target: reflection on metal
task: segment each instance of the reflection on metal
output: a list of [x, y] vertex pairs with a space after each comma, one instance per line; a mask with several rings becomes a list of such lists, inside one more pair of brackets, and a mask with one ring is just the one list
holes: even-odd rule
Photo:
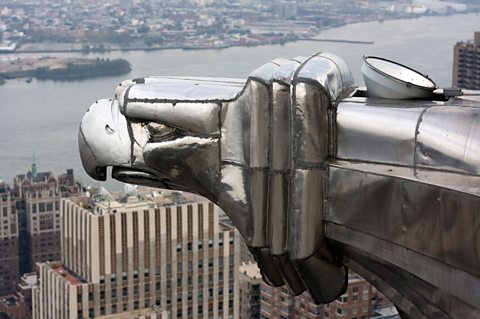
[[205, 196], [224, 209], [243, 236], [269, 283], [277, 286], [286, 284], [295, 295], [307, 289], [318, 303], [330, 302], [343, 293], [347, 283], [347, 266], [352, 268], [371, 282], [391, 299], [405, 318], [471, 318], [480, 316], [480, 98], [480, 92], [470, 91], [459, 97], [434, 96], [432, 100], [403, 100], [372, 98], [355, 88], [350, 71], [343, 60], [333, 54], [321, 53], [312, 56], [273, 60], [253, 72], [247, 80], [208, 78], [182, 78], [154, 77], [122, 82], [116, 91], [116, 99], [99, 101], [92, 105], [82, 120], [79, 133], [80, 154], [87, 173], [98, 180], [105, 180], [106, 166], [113, 166], [112, 177], [130, 183], [189, 191]]
[[425, 75], [423, 75], [416, 71], [398, 63], [383, 58], [368, 56], [364, 56], [364, 62], [362, 66], [362, 72], [370, 97], [374, 97], [396, 99], [409, 99], [420, 98], [427, 99], [431, 98], [437, 85]]

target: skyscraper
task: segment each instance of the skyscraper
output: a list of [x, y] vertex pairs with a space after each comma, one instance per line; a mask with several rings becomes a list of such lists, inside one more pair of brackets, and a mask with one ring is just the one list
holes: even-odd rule
[[138, 196], [128, 196], [122, 201], [107, 200], [88, 203], [84, 200], [63, 200], [61, 204], [62, 213], [62, 262], [39, 264], [40, 283], [33, 293], [34, 304], [33, 308], [34, 318], [90, 318], [118, 316], [129, 314], [130, 318], [141, 317], [157, 318], [166, 310], [172, 318], [238, 318], [237, 274], [238, 260], [235, 256], [238, 244], [236, 230], [218, 222], [218, 207], [206, 201], [195, 202], [177, 194], [165, 205], [161, 206], [152, 199], [143, 199]]
[[473, 41], [463, 42], [459, 42], [455, 45], [454, 50], [453, 75], [453, 86], [466, 89], [479, 90], [480, 88], [480, 31], [475, 32]]
[[10, 187], [4, 182], [0, 181], [0, 248], [0, 296], [2, 296], [13, 293], [20, 278], [18, 248], [19, 241], [18, 216], [16, 213], [14, 200], [12, 199]]
[[58, 179], [50, 172], [38, 172], [34, 162], [30, 171], [25, 174], [19, 174], [14, 179], [14, 198], [19, 221], [20, 245], [19, 249], [20, 253], [20, 273], [34, 272], [36, 263], [49, 260], [51, 261], [60, 259], [60, 202], [61, 197], [71, 196], [79, 193], [79, 188], [74, 182], [73, 170], [69, 169], [66, 174], [62, 174]]

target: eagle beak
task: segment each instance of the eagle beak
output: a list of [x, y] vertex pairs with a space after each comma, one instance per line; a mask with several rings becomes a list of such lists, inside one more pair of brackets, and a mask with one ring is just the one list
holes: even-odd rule
[[94, 155], [87, 142], [83, 133], [82, 128], [80, 128], [78, 135], [78, 141], [81, 161], [84, 168], [88, 175], [94, 179], [101, 181], [105, 181], [106, 179], [107, 168], [104, 166], [99, 166]]
[[84, 116], [80, 125], [78, 136], [78, 142], [80, 155], [83, 166], [88, 175], [97, 180], [102, 181], [106, 180], [107, 166], [118, 166], [131, 167], [131, 142], [128, 130], [126, 118], [120, 113], [117, 101], [104, 99], [98, 101], [91, 105], [89, 109]]

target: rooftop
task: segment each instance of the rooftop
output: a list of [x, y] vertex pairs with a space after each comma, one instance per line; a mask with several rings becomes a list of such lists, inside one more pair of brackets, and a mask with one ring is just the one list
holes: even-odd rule
[[9, 295], [5, 296], [4, 295], [1, 299], [0, 297], [0, 302], [2, 305], [3, 306], [8, 308], [11, 307], [15, 307], [20, 305], [23, 301], [21, 296], [13, 295]]
[[34, 273], [27, 273], [23, 274], [21, 278], [21, 282], [19, 283], [19, 287], [23, 290], [27, 290], [31, 289], [36, 286], [37, 282], [37, 273], [33, 272]]
[[106, 318], [113, 319], [124, 319], [139, 318], [143, 318], [147, 316], [157, 315], [161, 315], [154, 318], [167, 318], [168, 314], [168, 312], [155, 308], [146, 308], [144, 309], [143, 309], [131, 311], [115, 314], [108, 314], [110, 315], [95, 317], [98, 319]]
[[67, 281], [72, 285], [75, 286], [80, 285], [86, 283], [82, 279], [65, 267], [63, 264], [59, 263], [50, 263], [50, 267], [52, 270], [60, 275]]
[[34, 177], [32, 172], [30, 171], [29, 171], [25, 174], [20, 174], [16, 176], [19, 181], [20, 182], [24, 182], [22, 181], [28, 180], [35, 183], [43, 182], [48, 181], [48, 180], [52, 175], [52, 173], [50, 172], [41, 172], [37, 173], [35, 177]]
[[262, 276], [260, 270], [257, 265], [256, 263], [252, 263], [248, 262], [250, 263], [243, 263], [243, 264], [239, 266], [239, 271], [248, 277], [252, 279], [262, 279]]

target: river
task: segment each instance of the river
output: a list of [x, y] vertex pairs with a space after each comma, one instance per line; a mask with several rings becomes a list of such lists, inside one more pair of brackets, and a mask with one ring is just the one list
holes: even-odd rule
[[[474, 31], [480, 30], [480, 17], [477, 13], [460, 15], [428, 17], [406, 20], [360, 23], [324, 31], [318, 36], [323, 39], [343, 39], [363, 41], [374, 41], [374, 44], [360, 44], [302, 41], [280, 45], [270, 45], [254, 47], [235, 47], [218, 50], [185, 51], [181, 50], [113, 52], [99, 56], [105, 58], [126, 58], [132, 65], [133, 70], [127, 75], [69, 82], [41, 81], [33, 80], [30, 84], [21, 79], [9, 81], [0, 87], [0, 179], [12, 184], [14, 175], [29, 171], [34, 153], [39, 171], [52, 171], [56, 174], [62, 173], [68, 168], [72, 168], [83, 183], [94, 183], [83, 172], [78, 153], [77, 142], [77, 131], [79, 123], [88, 106], [97, 99], [111, 97], [117, 84], [124, 79], [152, 75], [181, 75], [200, 76], [247, 77], [250, 72], [267, 61], [279, 57], [292, 57], [324, 51], [336, 53], [347, 61], [358, 85], [363, 85], [360, 70], [363, 54], [374, 55], [392, 59], [417, 69], [431, 78], [441, 87], [451, 86], [453, 47], [457, 41], [471, 39]], [[109, 189], [120, 190], [121, 184], [109, 181], [105, 184]], [[76, 53], [57, 53], [50, 56], [86, 56]], [[48, 54], [23, 54], [17, 56], [43, 56]], [[87, 57], [96, 57], [91, 54]]]

